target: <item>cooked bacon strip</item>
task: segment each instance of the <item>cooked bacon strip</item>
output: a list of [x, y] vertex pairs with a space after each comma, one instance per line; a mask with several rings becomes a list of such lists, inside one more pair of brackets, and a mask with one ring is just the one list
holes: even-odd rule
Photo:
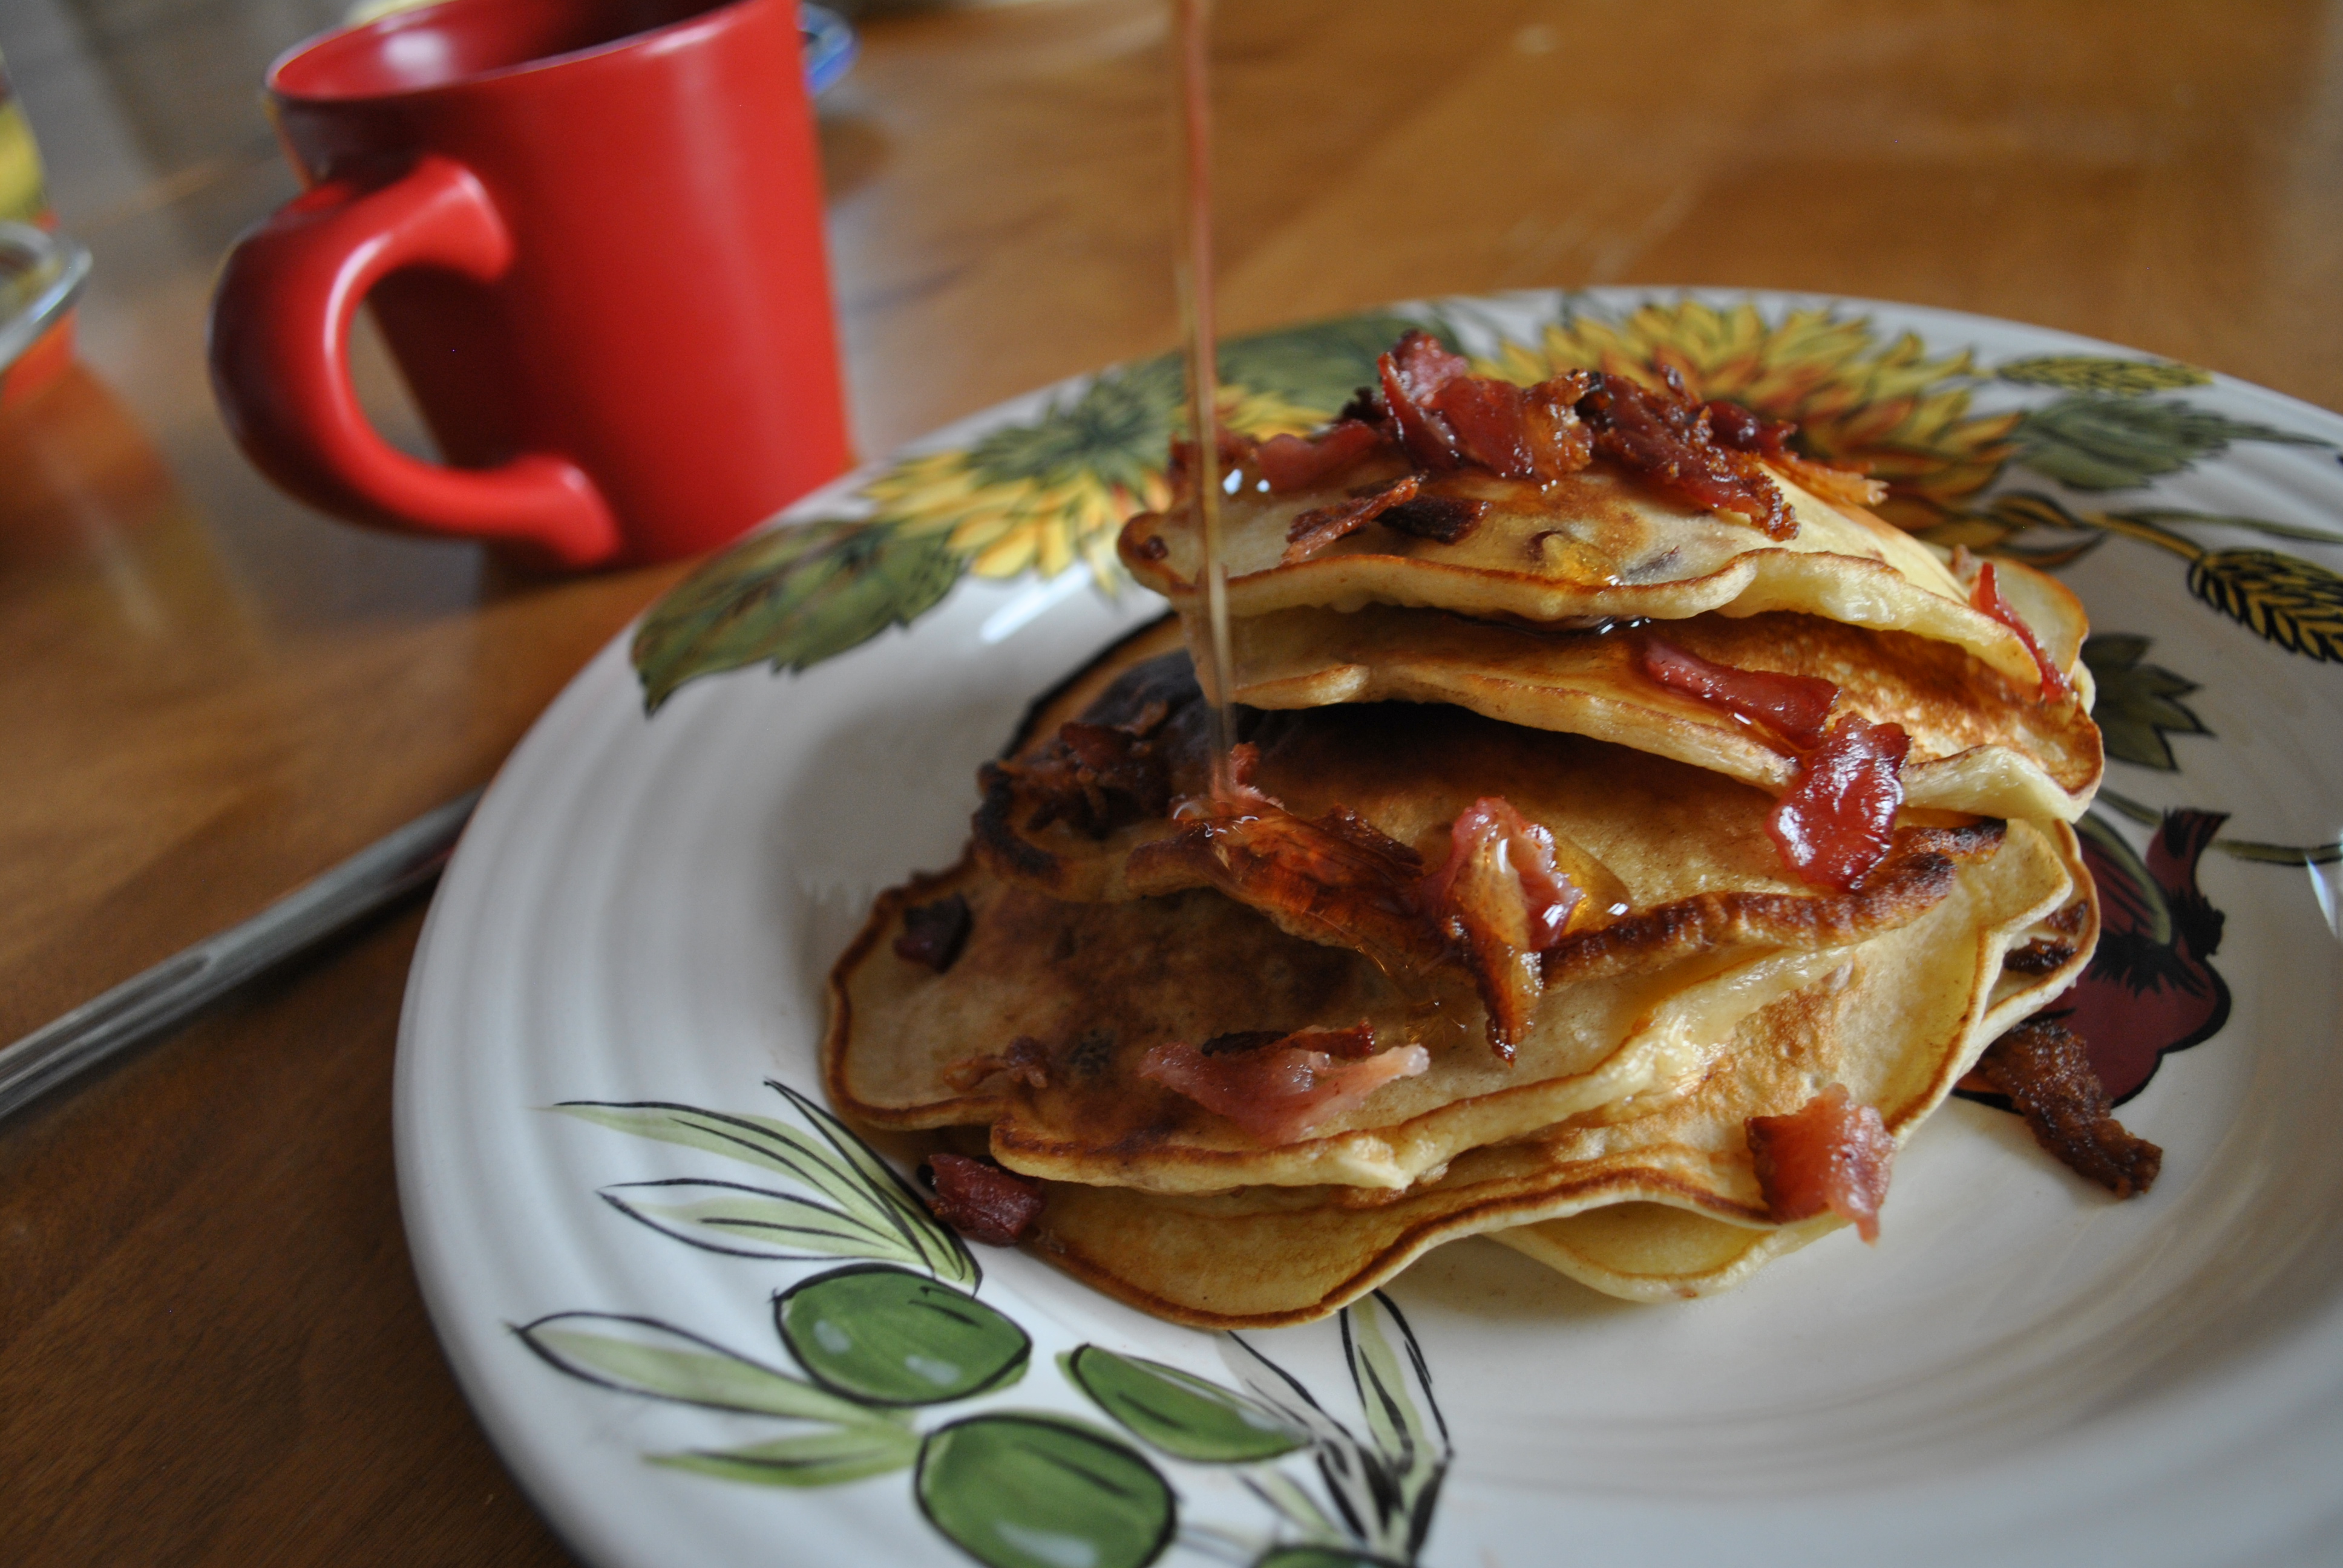
[[948, 971], [959, 955], [972, 924], [972, 916], [965, 896], [956, 892], [944, 899], [907, 908], [902, 918], [902, 930], [892, 941], [894, 953], [909, 961], [923, 964], [939, 973]]
[[1024, 1239], [1039, 1217], [1046, 1201], [1040, 1183], [1007, 1171], [992, 1161], [940, 1151], [926, 1161], [936, 1190], [929, 1206], [938, 1220], [969, 1239], [994, 1245], [1013, 1245]]
[[1446, 957], [1446, 943], [1415, 903], [1414, 891], [1423, 871], [1420, 856], [1340, 808], [1313, 821], [1302, 819], [1264, 795], [1248, 789], [1252, 804], [1230, 800], [1182, 801], [1174, 817], [1185, 825], [1170, 837], [1136, 847], [1125, 861], [1125, 882], [1136, 893], [1171, 891], [1203, 881], [1294, 928], [1318, 931], [1329, 943], [1357, 949], [1391, 973], [1420, 974]]
[[1594, 457], [1594, 432], [1579, 417], [1577, 406], [1593, 389], [1599, 378], [1594, 372], [1571, 371], [1530, 387], [1524, 397], [1523, 435], [1534, 479], [1549, 484], [1586, 467]]
[[1705, 410], [1688, 397], [1670, 370], [1672, 397], [1654, 394], [1624, 377], [1607, 377], [1578, 404], [1578, 412], [1594, 429], [1594, 450], [1639, 472], [1655, 483], [1703, 507], [1736, 513], [1770, 538], [1782, 541], [1795, 537], [1798, 527], [1783, 494], [1755, 456], [1721, 445], [1713, 438]]
[[1642, 644], [1642, 663], [1646, 673], [1656, 681], [1742, 718], [1762, 723], [1800, 749], [1823, 745], [1825, 722], [1839, 693], [1834, 683], [1824, 679], [1745, 669], [1708, 661], [1653, 637]]
[[1288, 544], [1282, 559], [1287, 566], [1311, 558], [1333, 542], [1356, 531], [1389, 509], [1408, 503], [1417, 496], [1420, 481], [1416, 476], [1409, 475], [1373, 487], [1366, 492], [1333, 505], [1309, 509], [1296, 516], [1288, 528]]
[[2078, 950], [2074, 944], [2054, 938], [2044, 937], [2035, 939], [2006, 952], [2004, 960], [2004, 970], [2021, 974], [2037, 976], [2052, 972], [2074, 959]]
[[1886, 487], [1860, 471], [1809, 459], [1791, 450], [1786, 443], [1798, 427], [1793, 422], [1769, 420], [1730, 401], [1710, 401], [1704, 406], [1714, 437], [1722, 445], [1755, 455], [1815, 495], [1828, 501], [1864, 506], [1874, 505], [1885, 498]]
[[[1403, 338], [1399, 347], [1378, 359], [1378, 375], [1383, 399], [1398, 441], [1411, 460], [1421, 467], [1436, 472], [1455, 468], [1463, 460], [1453, 436], [1443, 419], [1417, 403], [1418, 391], [1411, 387], [1399, 362], [1423, 335], [1413, 332]], [[1421, 396], [1428, 397], [1438, 390], [1438, 384], [1422, 387]]]
[[1420, 496], [1383, 511], [1379, 520], [1394, 530], [1443, 544], [1456, 544], [1471, 533], [1489, 508], [1488, 501], [1449, 496]]
[[2105, 1187], [2120, 1199], [2147, 1193], [2160, 1171], [2161, 1148], [2128, 1132], [2112, 1115], [2109, 1097], [2091, 1066], [2083, 1037], [2056, 1019], [2037, 1018], [2018, 1025], [1987, 1047], [1977, 1070], [1992, 1089], [2006, 1096], [2022, 1115], [2039, 1145], [2077, 1173]]
[[1410, 397], [1420, 404], [1431, 404], [1452, 380], [1469, 376], [1469, 361], [1447, 349], [1435, 336], [1418, 330], [1411, 330], [1402, 335], [1390, 355]]
[[1526, 395], [1521, 387], [1508, 381], [1459, 375], [1448, 380], [1430, 400], [1432, 408], [1444, 419], [1455, 437], [1457, 447], [1466, 459], [1505, 477], [1526, 480], [1536, 477], [1529, 439]]
[[1253, 455], [1253, 464], [1272, 493], [1287, 493], [1312, 488], [1346, 469], [1385, 443], [1383, 435], [1372, 425], [1357, 419], [1342, 419], [1309, 437], [1281, 434], [1261, 443]]
[[1139, 1072], [1242, 1127], [1267, 1145], [1291, 1143], [1311, 1130], [1358, 1106], [1385, 1082], [1426, 1072], [1431, 1058], [1424, 1046], [1411, 1044], [1362, 1056], [1362, 1039], [1372, 1041], [1372, 1030], [1363, 1023], [1345, 1030], [1305, 1030], [1247, 1050], [1207, 1054], [1183, 1043], [1168, 1042], [1152, 1047], [1142, 1059]]
[[986, 764], [980, 771], [980, 786], [990, 792], [1005, 786], [1037, 804], [1026, 829], [1035, 832], [1060, 819], [1098, 839], [1125, 823], [1162, 815], [1172, 802], [1169, 760], [1151, 739], [1172, 710], [1167, 701], [1151, 701], [1131, 723], [1116, 725], [1071, 720], [1061, 727], [1058, 737], [1029, 759]]
[[1820, 748], [1801, 756], [1797, 778], [1769, 815], [1767, 828], [1793, 872], [1806, 883], [1848, 891], [1859, 890], [1866, 876], [1885, 859], [1892, 843], [1893, 824], [1903, 799], [1900, 768], [1911, 741], [1900, 725], [1873, 725], [1856, 715], [1842, 715], [1828, 731]]
[[1489, 1015], [1490, 1043], [1502, 1060], [1511, 1060], [1544, 987], [1540, 951], [1560, 941], [1584, 895], [1556, 867], [1552, 835], [1544, 826], [1529, 823], [1501, 796], [1474, 801], [1452, 825], [1450, 857], [1423, 881], [1423, 902], [1468, 960]]
[[1972, 608], [2005, 625], [2017, 636], [2036, 663], [2039, 676], [2038, 700], [2047, 703], [2064, 699], [2072, 689], [2066, 678], [2050, 659], [2029, 626], [1999, 592], [1996, 568], [1990, 560], [1979, 564], [1970, 597]]
[[[1215, 436], [1219, 467], [1223, 476], [1231, 470], [1257, 465], [1258, 445], [1253, 438], [1215, 422]], [[1165, 480], [1174, 498], [1185, 494], [1194, 465], [1195, 446], [1192, 440], [1175, 437], [1172, 442]]]
[[1877, 1240], [1879, 1211], [1887, 1193], [1896, 1144], [1875, 1108], [1853, 1103], [1845, 1087], [1832, 1082], [1797, 1111], [1783, 1116], [1748, 1118], [1744, 1131], [1771, 1219], [1785, 1224], [1829, 1211], [1853, 1221], [1865, 1243]]

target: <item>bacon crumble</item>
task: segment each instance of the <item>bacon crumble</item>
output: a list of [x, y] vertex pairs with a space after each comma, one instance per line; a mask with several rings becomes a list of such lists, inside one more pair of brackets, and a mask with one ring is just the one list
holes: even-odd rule
[[1545, 985], [1540, 952], [1560, 941], [1584, 895], [1555, 866], [1553, 835], [1541, 825], [1529, 823], [1502, 797], [1486, 797], [1459, 814], [1452, 825], [1450, 857], [1422, 885], [1421, 898], [1445, 935], [1466, 960], [1489, 1013], [1490, 1042], [1501, 1060], [1511, 1060]]
[[1978, 1073], [1993, 1090], [2009, 1098], [2041, 1147], [2078, 1174], [2109, 1190], [2118, 1200], [2146, 1193], [2160, 1173], [2161, 1148], [2127, 1131], [2113, 1115], [2110, 1099], [2090, 1064], [2084, 1038], [2056, 1018], [2035, 1018], [1995, 1040], [1978, 1062]]
[[1801, 880], [1845, 891], [1857, 891], [1892, 847], [1894, 823], [1904, 799], [1900, 768], [1911, 744], [1906, 731], [1894, 724], [1875, 725], [1855, 714], [1845, 714], [1834, 723], [1818, 749], [1802, 754], [1795, 780], [1770, 812], [1766, 826], [1786, 862]]
[[1231, 1037], [1218, 1037], [1205, 1051], [1177, 1041], [1151, 1047], [1139, 1068], [1140, 1076], [1160, 1083], [1272, 1144], [1289, 1143], [1359, 1104], [1387, 1081], [1428, 1071], [1430, 1052], [1413, 1043], [1374, 1051], [1371, 1027], [1364, 1022], [1343, 1030], [1309, 1030], [1274, 1035], [1248, 1046], [1209, 1050]]
[[1831, 1083], [1797, 1111], [1782, 1116], [1748, 1118], [1744, 1128], [1759, 1186], [1773, 1221], [1785, 1224], [1830, 1211], [1852, 1221], [1866, 1244], [1877, 1241], [1879, 1211], [1888, 1190], [1896, 1145], [1876, 1109], [1854, 1102], [1842, 1084]]
[[1370, 488], [1342, 502], [1304, 511], [1294, 518], [1287, 529], [1288, 545], [1282, 560], [1288, 565], [1311, 558], [1339, 539], [1359, 530], [1384, 512], [1414, 500], [1421, 482], [1415, 475], [1409, 475]]
[[940, 1151], [930, 1156], [923, 1168], [935, 1190], [929, 1205], [936, 1219], [970, 1240], [999, 1246], [1014, 1245], [1027, 1237], [1046, 1204], [1041, 1183], [1006, 1171], [991, 1161]]

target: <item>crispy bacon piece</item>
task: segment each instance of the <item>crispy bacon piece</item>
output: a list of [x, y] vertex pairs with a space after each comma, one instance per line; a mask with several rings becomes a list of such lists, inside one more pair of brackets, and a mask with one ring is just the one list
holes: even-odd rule
[[2161, 1148], [2128, 1132], [2112, 1115], [2109, 1097], [2091, 1066], [2085, 1040], [2056, 1019], [2037, 1018], [2018, 1025], [1990, 1045], [1978, 1063], [1978, 1073], [2019, 1111], [2039, 1145], [2077, 1173], [2105, 1187], [2120, 1199], [2147, 1193], [2160, 1171]]
[[1417, 906], [1413, 894], [1423, 870], [1417, 854], [1339, 807], [1312, 822], [1246, 785], [1241, 773], [1238, 790], [1204, 801], [1182, 801], [1174, 818], [1184, 825], [1170, 838], [1138, 846], [1125, 861], [1125, 881], [1137, 893], [1191, 886], [1196, 876], [1292, 926], [1317, 929], [1337, 945], [1355, 948], [1392, 973], [1418, 973], [1443, 960], [1447, 946]]
[[1702, 507], [1735, 513], [1775, 540], [1794, 538], [1798, 528], [1785, 499], [1757, 457], [1719, 444], [1711, 435], [1706, 410], [1685, 395], [1672, 367], [1668, 373], [1672, 396], [1655, 394], [1624, 377], [1607, 377], [1578, 404], [1578, 414], [1594, 427], [1594, 449]]
[[1894, 724], [1876, 725], [1847, 713], [1832, 725], [1819, 748], [1801, 756], [1797, 778], [1769, 814], [1767, 828], [1793, 872], [1806, 883], [1853, 892], [1887, 854], [1903, 794], [1900, 768], [1911, 742], [1905, 729]]
[[2074, 944], [2054, 938], [2036, 938], [2019, 947], [2009, 950], [2005, 955], [2004, 969], [2013, 972], [2036, 976], [2050, 973], [2072, 960], [2078, 950]]
[[1999, 592], [1996, 568], [1990, 560], [1979, 564], [1971, 594], [1971, 607], [2007, 627], [2018, 637], [2036, 663], [2039, 676], [2038, 700], [2046, 703], [2064, 699], [2072, 689], [2068, 681], [2046, 653], [2030, 627]]
[[1363, 528], [1383, 512], [1413, 500], [1421, 485], [1418, 477], [1412, 474], [1370, 488], [1366, 492], [1331, 506], [1309, 509], [1296, 516], [1288, 528], [1288, 544], [1282, 558], [1286, 566], [1309, 558], [1335, 541]]
[[1829, 501], [1865, 506], [1874, 505], [1885, 497], [1886, 488], [1860, 471], [1808, 459], [1791, 450], [1786, 442], [1798, 427], [1792, 422], [1769, 420], [1736, 404], [1712, 400], [1704, 406], [1714, 437], [1722, 445], [1755, 455], [1815, 495]]
[[1456, 544], [1471, 533], [1489, 508], [1488, 501], [1449, 496], [1419, 496], [1381, 512], [1380, 521], [1395, 530], [1443, 544]]
[[1060, 819], [1093, 838], [1102, 839], [1120, 825], [1162, 815], [1172, 802], [1169, 759], [1152, 739], [1172, 710], [1167, 701], [1151, 701], [1131, 723], [1116, 725], [1071, 720], [1061, 726], [1056, 738], [1029, 760], [988, 763], [980, 771], [980, 785], [989, 792], [1003, 782], [1037, 804], [1026, 828], [1035, 832]]
[[948, 970], [959, 956], [973, 921], [965, 896], [956, 892], [944, 899], [904, 910], [902, 930], [892, 941], [894, 953], [909, 961], [923, 964], [940, 974]]
[[1005, 1075], [1037, 1091], [1048, 1087], [1048, 1051], [1041, 1042], [1031, 1035], [1017, 1035], [1002, 1053], [960, 1059], [945, 1068], [940, 1076], [957, 1092], [966, 1093], [997, 1074]]
[[939, 1151], [926, 1161], [935, 1187], [930, 1208], [939, 1221], [971, 1240], [1002, 1247], [1023, 1241], [1041, 1213], [1045, 1201], [1041, 1183], [1005, 1171], [990, 1161]]
[[1345, 417], [1308, 437], [1282, 434], [1261, 443], [1253, 455], [1254, 466], [1273, 494], [1309, 489], [1333, 477], [1383, 445], [1386, 437], [1373, 424]]
[[1526, 480], [1536, 477], [1529, 443], [1526, 395], [1519, 386], [1502, 380], [1459, 375], [1448, 380], [1430, 400], [1433, 409], [1445, 421], [1454, 436], [1458, 450], [1468, 460], [1505, 477]]
[[1644, 638], [1641, 651], [1643, 668], [1654, 680], [1744, 719], [1764, 724], [1799, 749], [1822, 746], [1826, 720], [1838, 695], [1835, 684], [1824, 679], [1745, 669], [1708, 661], [1653, 637]]
[[1887, 1193], [1896, 1145], [1876, 1109], [1854, 1103], [1844, 1087], [1832, 1082], [1797, 1111], [1783, 1116], [1748, 1118], [1745, 1133], [1771, 1219], [1785, 1224], [1830, 1211], [1852, 1221], [1865, 1242], [1877, 1240], [1879, 1211]]
[[1490, 1043], [1502, 1060], [1511, 1060], [1544, 986], [1540, 951], [1559, 942], [1584, 895], [1555, 866], [1554, 839], [1544, 826], [1529, 823], [1500, 796], [1474, 801], [1452, 825], [1450, 856], [1423, 884], [1422, 900], [1445, 935], [1465, 956], [1489, 1014]]
[[[1215, 422], [1215, 436], [1220, 471], [1223, 474], [1236, 468], [1257, 466], [1258, 446], [1254, 439]], [[1192, 440], [1175, 437], [1171, 444], [1165, 480], [1174, 498], [1185, 494], [1194, 466], [1195, 445]]]
[[1444, 421], [1423, 404], [1439, 393], [1449, 379], [1463, 373], [1465, 362], [1441, 347], [1429, 335], [1413, 331], [1403, 336], [1393, 351], [1378, 357], [1378, 375], [1382, 399], [1398, 441], [1411, 460], [1421, 467], [1436, 472], [1455, 468], [1463, 460], [1454, 436]]
[[1233, 1121], [1265, 1144], [1292, 1143], [1322, 1123], [1359, 1105], [1385, 1082], [1427, 1071], [1431, 1058], [1423, 1046], [1411, 1044], [1372, 1053], [1372, 1030], [1363, 1023], [1343, 1030], [1305, 1030], [1245, 1049], [1206, 1053], [1181, 1042], [1168, 1042], [1152, 1047], [1142, 1059], [1139, 1073]]
[[1548, 484], [1586, 467], [1594, 457], [1594, 431], [1580, 417], [1577, 407], [1600, 379], [1594, 372], [1569, 371], [1529, 388], [1524, 397], [1523, 435], [1534, 479]]

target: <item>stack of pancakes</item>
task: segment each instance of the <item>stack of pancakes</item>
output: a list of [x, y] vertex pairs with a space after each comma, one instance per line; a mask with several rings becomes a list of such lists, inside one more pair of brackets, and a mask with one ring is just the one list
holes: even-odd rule
[[[1213, 1328], [1301, 1322], [1333, 1311], [1442, 1241], [1483, 1231], [1599, 1290], [1638, 1300], [1711, 1292], [1845, 1221], [1836, 1213], [1788, 1217], [1752, 1157], [1751, 1119], [1793, 1116], [1834, 1084], [1900, 1141], [1941, 1101], [1992, 1040], [2066, 988], [2090, 956], [2098, 915], [2072, 829], [2101, 774], [2077, 601], [2053, 580], [2002, 563], [1997, 618], [1948, 563], [1792, 462], [1769, 471], [1794, 530], [1702, 506], [1666, 477], [1598, 456], [1561, 477], [1510, 477], [1468, 462], [1426, 466], [1394, 438], [1328, 473], [1273, 490], [1243, 447], [1222, 510], [1239, 767], [1215, 775], [1205, 643], [1192, 504], [1131, 520], [1122, 558], [1180, 613], [1119, 642], [1039, 702], [983, 784], [971, 849], [957, 867], [887, 892], [835, 972], [825, 1071], [837, 1107], [868, 1125], [919, 1131], [1042, 1183], [1037, 1249], [1118, 1298], [1172, 1319]], [[1762, 720], [1653, 676], [1654, 658], [1689, 656], [1695, 666], [1830, 682], [1831, 717], [1903, 729], [1902, 805], [1876, 851], [1834, 882], [1794, 867], [1775, 812], [1815, 755]], [[1566, 901], [1526, 905], [1546, 923], [1445, 919], [1444, 890], [1520, 866], [1528, 845]], [[1432, 518], [1325, 528], [1398, 480], [1434, 505]], [[1515, 831], [1472, 840], [1462, 825], [1503, 819]]]

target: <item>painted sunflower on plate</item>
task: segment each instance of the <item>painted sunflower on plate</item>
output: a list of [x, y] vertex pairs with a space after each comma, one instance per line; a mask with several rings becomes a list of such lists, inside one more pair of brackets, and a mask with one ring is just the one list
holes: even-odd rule
[[1867, 317], [1842, 316], [1827, 308], [1792, 309], [1769, 322], [1753, 302], [1723, 307], [1688, 299], [1648, 302], [1622, 317], [1610, 317], [1570, 307], [1532, 344], [1505, 343], [1476, 369], [1528, 385], [1567, 368], [1597, 369], [1658, 387], [1664, 369], [1673, 367], [1697, 397], [1735, 402], [1766, 417], [1797, 423], [1796, 443], [1812, 457], [1865, 469], [1889, 487], [1880, 514], [1916, 532], [1958, 516], [2003, 471], [2019, 414], [1973, 415], [1970, 387], [1978, 372], [1967, 349], [1933, 357], [1917, 336], [1907, 332], [1884, 343]]

